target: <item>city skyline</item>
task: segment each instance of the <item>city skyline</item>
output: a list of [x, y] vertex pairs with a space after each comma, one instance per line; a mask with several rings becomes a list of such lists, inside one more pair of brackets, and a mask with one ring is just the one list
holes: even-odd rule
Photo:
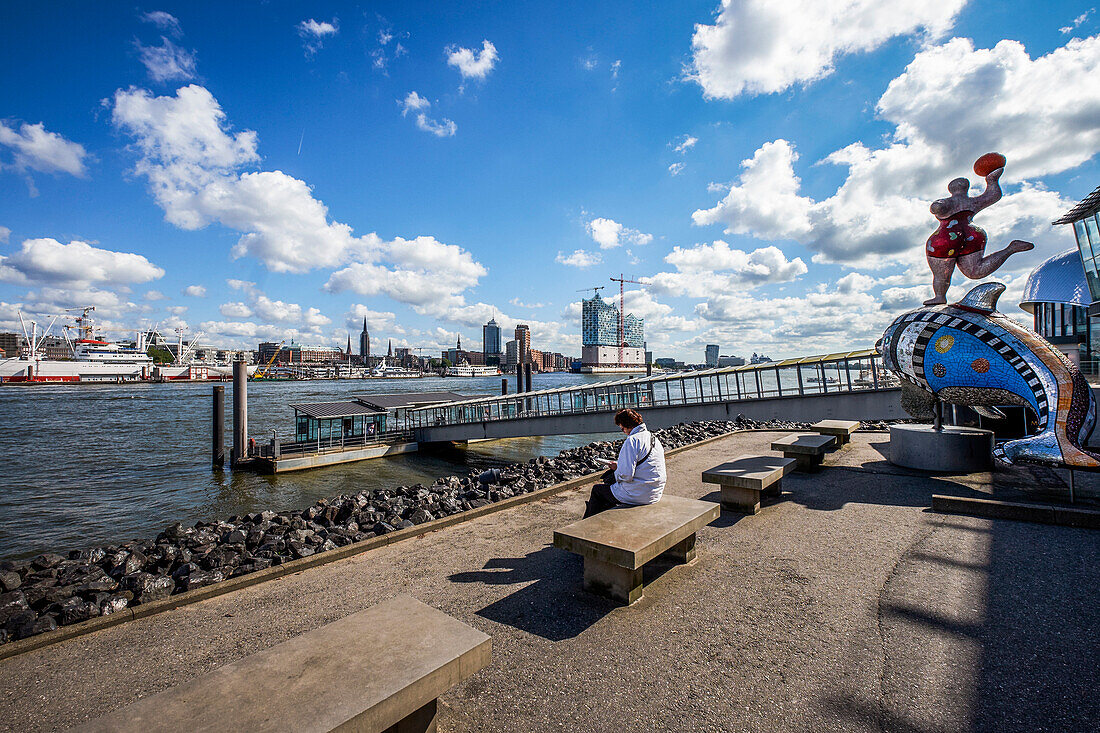
[[[131, 6], [10, 6], [0, 11], [4, 58], [0, 106], [0, 331], [19, 331], [17, 313], [47, 315], [89, 304], [113, 337], [157, 324], [165, 331], [184, 325], [214, 347], [253, 348], [260, 340], [354, 347], [363, 322], [399, 347], [441, 351], [462, 335], [469, 345], [492, 316], [508, 334], [521, 322], [547, 351], [581, 353], [581, 289], [603, 287], [610, 303], [614, 276], [642, 282], [625, 290], [626, 310], [645, 320], [649, 351], [695, 364], [707, 344], [782, 357], [869, 347], [893, 316], [930, 295], [921, 244], [935, 226], [927, 205], [980, 154], [996, 149], [1007, 156], [1003, 203], [978, 219], [996, 246], [1016, 237], [1037, 243], [995, 275], [1010, 287], [1001, 302], [1009, 315], [1030, 321], [1016, 305], [1025, 275], [1047, 257], [1074, 246], [1072, 232], [1049, 224], [1100, 182], [1100, 93], [1092, 82], [1100, 65], [1100, 20], [1089, 3], [951, 2], [935, 7], [843, 2], [826, 14], [818, 3], [692, 2], [646, 9], [623, 3], [547, 7], [523, 2], [497, 8], [382, 2], [365, 13], [346, 2], [319, 7], [166, 3]], [[969, 286], [957, 277], [952, 299]]]

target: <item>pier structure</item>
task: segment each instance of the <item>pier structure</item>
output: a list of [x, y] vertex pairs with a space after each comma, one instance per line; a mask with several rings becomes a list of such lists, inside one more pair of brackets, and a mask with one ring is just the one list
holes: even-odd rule
[[416, 451], [419, 447], [408, 429], [408, 411], [429, 405], [463, 399], [464, 395], [451, 392], [373, 394], [354, 396], [351, 400], [292, 404], [288, 406], [294, 411], [294, 441], [284, 442], [273, 436], [269, 443], [257, 446], [251, 467], [263, 473], [278, 473], [352, 462]]
[[577, 386], [479, 398], [434, 405], [410, 411], [408, 427], [417, 442], [461, 441], [539, 435], [597, 433], [612, 430], [610, 414], [622, 408], [641, 409], [650, 427], [657, 428], [699, 420], [731, 420], [741, 416], [758, 420], [780, 419], [815, 422], [822, 419], [882, 420], [907, 417], [900, 404], [900, 382], [884, 369], [877, 350], [866, 350], [788, 359], [783, 361], [624, 379]]

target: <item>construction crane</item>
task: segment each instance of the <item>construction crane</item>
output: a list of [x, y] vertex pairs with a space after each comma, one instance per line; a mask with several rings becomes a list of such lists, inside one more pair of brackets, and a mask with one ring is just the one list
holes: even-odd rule
[[586, 292], [589, 290], [593, 290], [593, 297], [598, 296], [598, 291], [606, 288], [608, 286], [598, 286], [594, 287], [591, 287], [579, 289], [575, 292]]
[[643, 284], [638, 281], [631, 279], [625, 279], [621, 272], [620, 278], [611, 277], [610, 280], [615, 281], [620, 283], [620, 305], [618, 317], [618, 345], [619, 347], [618, 356], [619, 367], [625, 367], [624, 360], [624, 283]]
[[280, 342], [274, 354], [264, 368], [253, 377], [253, 379], [264, 379], [281, 352], [285, 343], [285, 339]]

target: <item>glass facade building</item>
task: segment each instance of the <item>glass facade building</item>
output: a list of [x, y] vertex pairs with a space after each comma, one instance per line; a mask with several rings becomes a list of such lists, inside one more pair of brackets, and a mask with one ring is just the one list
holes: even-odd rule
[[501, 329], [494, 318], [483, 326], [483, 353], [486, 357], [493, 356], [497, 356], [502, 352], [501, 343]]
[[[605, 301], [596, 293], [592, 299], [582, 301], [582, 346], [618, 346], [619, 313], [615, 306]], [[628, 313], [623, 320], [624, 340], [628, 347], [644, 348], [644, 320]]]

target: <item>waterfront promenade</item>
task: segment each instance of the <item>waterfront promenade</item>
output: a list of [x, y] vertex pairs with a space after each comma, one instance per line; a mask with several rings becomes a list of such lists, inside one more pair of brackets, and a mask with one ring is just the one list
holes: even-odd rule
[[[884, 730], [909, 732], [979, 730], [1087, 730], [1100, 725], [1099, 610], [1094, 589], [1100, 584], [1100, 543], [1096, 531], [934, 514], [927, 510], [933, 493], [975, 496], [1038, 485], [1065, 492], [1056, 473], [1023, 469], [959, 478], [917, 476], [884, 461], [886, 434], [861, 432], [819, 475], [788, 475], [781, 499], [750, 518], [727, 514], [698, 533], [699, 560], [692, 566], [660, 566], [640, 603], [625, 609], [580, 591], [581, 559], [550, 546], [553, 530], [579, 517], [587, 490], [574, 490], [231, 594], [0, 661], [0, 730], [62, 730], [396, 595], [405, 592], [493, 636], [492, 666], [442, 697], [440, 731], [647, 730]], [[780, 431], [733, 434], [669, 458], [669, 493], [716, 499], [715, 487], [700, 483], [700, 471], [741, 453], [764, 451]]]

